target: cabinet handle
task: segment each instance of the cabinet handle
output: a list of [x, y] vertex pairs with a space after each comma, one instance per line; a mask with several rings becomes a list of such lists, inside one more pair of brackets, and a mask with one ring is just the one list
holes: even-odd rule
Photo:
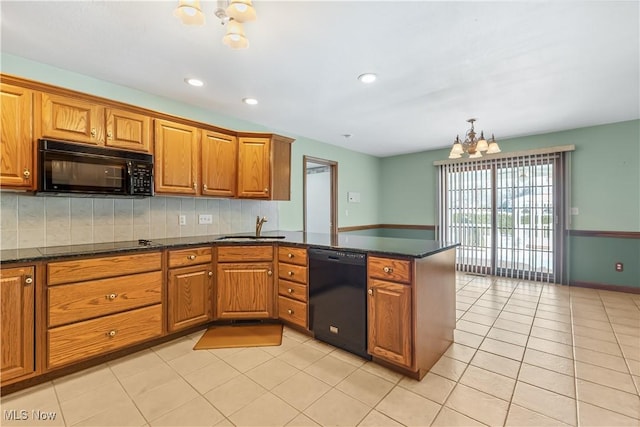
[[107, 137], [108, 139], [112, 139], [113, 135], [111, 130], [108, 130], [107, 133]]
[[373, 289], [368, 289], [368, 294], [372, 296], [373, 296], [374, 292]]
[[206, 184], [203, 184], [203, 190], [206, 191], [208, 190], [208, 188]]
[[193, 189], [196, 190], [197, 188], [197, 184], [194, 180], [193, 185]]
[[106, 335], [111, 338], [115, 336], [117, 333], [117, 331], [116, 330], [112, 330], [108, 332], [107, 331]]
[[384, 272], [387, 273], [391, 273], [393, 272], [393, 268], [391, 267], [385, 266], [383, 269]]
[[97, 134], [97, 132], [95, 128], [92, 128], [90, 133], [92, 138], [95, 138]]
[[30, 285], [33, 283], [33, 279], [32, 276], [27, 276], [25, 279], [25, 285]]
[[110, 300], [112, 301], [116, 299], [118, 295], [116, 293], [112, 293], [108, 295], [106, 295], [106, 299]]
[[291, 276], [295, 275], [294, 274], [294, 272], [292, 271], [288, 271], [288, 275]]
[[288, 258], [292, 258], [295, 256], [291, 253], [288, 253]]
[[291, 309], [288, 309], [287, 312], [290, 316], [291, 315], [295, 312]]
[[290, 292], [290, 294], [293, 293], [293, 289], [292, 288], [288, 288], [287, 290], [289, 294]]
[[23, 176], [26, 180], [30, 179], [31, 172], [30, 172], [28, 168], [24, 168], [23, 172]]
[[269, 276], [272, 276], [273, 272], [270, 270], [268, 270], [267, 273]]
[[269, 188], [267, 186], [264, 190], [265, 193], [268, 193], [269, 192]]
[[196, 259], [196, 255], [190, 255], [186, 257], [190, 260], [194, 260]]
[[208, 273], [208, 277], [212, 277], [213, 275], [213, 274], [210, 270]]

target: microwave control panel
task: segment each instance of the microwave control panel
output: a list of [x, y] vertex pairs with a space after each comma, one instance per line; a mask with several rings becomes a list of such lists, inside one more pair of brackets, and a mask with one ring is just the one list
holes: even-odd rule
[[153, 195], [153, 164], [145, 163], [135, 163], [135, 162], [130, 165], [131, 171], [131, 195]]

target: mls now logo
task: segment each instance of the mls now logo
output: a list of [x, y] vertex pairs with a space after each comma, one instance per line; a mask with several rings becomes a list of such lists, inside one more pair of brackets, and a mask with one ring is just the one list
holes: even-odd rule
[[46, 421], [55, 420], [57, 413], [55, 412], [46, 412], [38, 410], [33, 410], [30, 412], [26, 410], [21, 410], [13, 409], [11, 410], [5, 410], [3, 415], [5, 421], [25, 421], [30, 419], [40, 421]]

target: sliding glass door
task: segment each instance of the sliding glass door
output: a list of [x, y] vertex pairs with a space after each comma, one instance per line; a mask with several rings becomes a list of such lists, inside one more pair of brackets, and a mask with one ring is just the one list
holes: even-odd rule
[[554, 281], [561, 278], [563, 230], [563, 189], [561, 153], [546, 154], [446, 164], [440, 166], [440, 195], [439, 228], [440, 238], [448, 241], [461, 243], [457, 255], [457, 270], [475, 273], [522, 278], [530, 280]]

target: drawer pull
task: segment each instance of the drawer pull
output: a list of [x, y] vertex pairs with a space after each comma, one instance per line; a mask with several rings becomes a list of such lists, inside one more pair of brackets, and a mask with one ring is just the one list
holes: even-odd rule
[[25, 285], [31, 285], [33, 282], [33, 278], [31, 276], [27, 276], [25, 279]]
[[290, 294], [293, 293], [293, 289], [292, 288], [288, 288], [287, 290], [289, 294], [290, 292]]
[[291, 253], [288, 253], [288, 258], [292, 258], [295, 256]]
[[290, 316], [291, 315], [295, 312], [291, 309], [288, 309], [287, 312]]
[[387, 273], [391, 273], [393, 272], [393, 268], [391, 267], [385, 266], [383, 269], [384, 272]]
[[111, 338], [112, 338], [113, 336], [114, 338], [117, 333], [117, 331], [115, 330], [113, 330], [109, 331], [106, 335]]
[[194, 260], [196, 259], [196, 255], [190, 255], [186, 257], [190, 260]]
[[270, 277], [273, 273], [271, 270], [268, 270], [267, 273]]
[[210, 277], [214, 276], [213, 275], [213, 274], [210, 270], [208, 273], [209, 278]]
[[118, 294], [114, 293], [110, 293], [112, 294], [106, 295], [106, 299], [113, 301], [114, 300], [117, 298]]
[[288, 275], [291, 276], [295, 275], [294, 274], [294, 272], [292, 271], [288, 271]]

